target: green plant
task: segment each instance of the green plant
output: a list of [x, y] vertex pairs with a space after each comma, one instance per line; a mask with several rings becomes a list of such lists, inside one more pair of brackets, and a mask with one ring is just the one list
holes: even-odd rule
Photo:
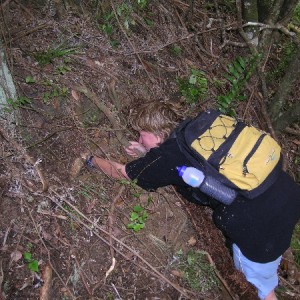
[[296, 26], [300, 26], [300, 2], [297, 3], [299, 4], [297, 4], [292, 16], [292, 21]]
[[123, 23], [124, 26], [126, 30], [129, 30], [129, 26], [131, 25], [135, 25], [136, 24], [134, 19], [131, 16], [133, 10], [132, 6], [126, 3], [122, 3], [116, 7], [116, 12], [119, 18], [122, 19]]
[[39, 270], [38, 261], [35, 259], [33, 259], [32, 254], [28, 251], [27, 251], [23, 253], [23, 258], [26, 263], [27, 263], [28, 269], [32, 271], [33, 272], [39, 272]]
[[37, 62], [42, 66], [46, 65], [53, 62], [54, 59], [57, 58], [66, 56], [77, 53], [76, 52], [76, 48], [69, 48], [62, 44], [61, 44], [56, 47], [52, 48], [48, 48], [47, 50], [39, 52], [35, 52], [33, 55]]
[[43, 102], [46, 104], [48, 104], [50, 100], [51, 99], [59, 97], [58, 98], [66, 97], [68, 93], [68, 88], [66, 87], [55, 87], [50, 91], [48, 91], [44, 93], [43, 98]]
[[137, 3], [140, 9], [144, 9], [147, 5], [148, 4], [148, 0], [137, 0]]
[[63, 61], [66, 63], [57, 67], [54, 73], [56, 75], [63, 75], [70, 71], [71, 71], [70, 65], [69, 67], [68, 65], [69, 61], [67, 60]]
[[130, 222], [127, 226], [128, 229], [132, 229], [133, 231], [138, 232], [145, 227], [145, 222], [148, 218], [149, 215], [148, 214], [144, 207], [143, 207], [140, 205], [135, 205], [132, 210], [131, 215], [130, 213], [130, 218], [131, 224]]
[[171, 49], [172, 54], [174, 54], [176, 56], [181, 56], [182, 54], [182, 48], [180, 46], [174, 45]]
[[81, 184], [77, 193], [82, 196], [83, 196], [88, 199], [92, 199], [96, 197], [103, 196], [103, 187], [100, 187], [93, 183], [89, 184], [85, 183], [86, 184]]
[[205, 252], [198, 251], [194, 251], [190, 250], [186, 255], [183, 255], [182, 251], [177, 252], [178, 261], [175, 266], [182, 272], [184, 281], [193, 289], [202, 292], [206, 292], [218, 286], [219, 282], [217, 278], [215, 273], [214, 268], [208, 261]]
[[29, 104], [31, 104], [31, 100], [29, 98], [22, 96], [20, 98], [19, 96], [16, 100], [10, 99], [12, 98], [7, 99], [7, 104], [4, 105], [6, 106], [3, 110], [6, 112], [10, 113], [14, 110], [17, 110], [18, 108], [23, 107]]
[[28, 84], [32, 84], [36, 82], [35, 81], [32, 76], [28, 76], [25, 78], [25, 82]]
[[114, 13], [112, 12], [108, 12], [110, 13], [106, 14], [103, 16], [104, 24], [103, 24], [99, 27], [100, 29], [101, 30], [109, 36], [111, 36], [113, 33], [113, 27], [111, 22], [112, 22], [114, 15]]
[[227, 66], [227, 73], [224, 74], [224, 76], [228, 81], [231, 85], [230, 91], [225, 95], [221, 95], [217, 97], [217, 102], [220, 110], [225, 113], [230, 114], [236, 114], [232, 106], [236, 104], [235, 101], [242, 101], [246, 99], [245, 95], [241, 94], [244, 87], [251, 77], [257, 65], [258, 58], [261, 56], [255, 55], [249, 59], [245, 59], [239, 56], [232, 63]]
[[177, 79], [178, 87], [179, 85], [179, 90], [182, 95], [186, 100], [189, 103], [195, 103], [199, 101], [201, 98], [201, 100], [205, 99], [206, 96], [208, 91], [208, 85], [207, 80], [205, 76], [205, 73], [196, 69], [192, 69], [190, 74], [188, 78], [181, 78]]
[[296, 52], [297, 48], [295, 44], [291, 42], [286, 42], [282, 47], [282, 49], [279, 49], [278, 53], [279, 59], [279, 61], [277, 65], [268, 75], [268, 80], [277, 80], [283, 76], [289, 64], [292, 60]]

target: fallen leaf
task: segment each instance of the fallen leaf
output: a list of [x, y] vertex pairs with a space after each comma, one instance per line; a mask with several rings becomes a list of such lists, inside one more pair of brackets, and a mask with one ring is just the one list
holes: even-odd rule
[[195, 238], [196, 237], [191, 237], [188, 241], [188, 245], [191, 246], [195, 246], [195, 245], [197, 241]]
[[172, 275], [182, 278], [184, 274], [183, 273], [183, 272], [176, 270], [172, 270], [171, 273]]
[[300, 145], [300, 141], [298, 140], [293, 140], [292, 142], [297, 145]]
[[78, 94], [75, 90], [72, 90], [71, 93], [72, 97], [76, 100], [79, 101], [80, 98]]
[[11, 259], [14, 263], [15, 262], [19, 261], [22, 257], [22, 253], [20, 251], [16, 250], [14, 250], [11, 254]]

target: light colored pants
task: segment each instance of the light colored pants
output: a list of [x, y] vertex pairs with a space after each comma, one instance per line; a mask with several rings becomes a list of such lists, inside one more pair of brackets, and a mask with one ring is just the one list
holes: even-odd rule
[[257, 263], [252, 261], [248, 259], [244, 256], [239, 248], [236, 244], [233, 244], [233, 256], [235, 267], [244, 274], [248, 282], [252, 283], [256, 287], [258, 291], [258, 295], [260, 299], [264, 299], [269, 293], [277, 287], [278, 283], [278, 276], [277, 272], [282, 256], [281, 256], [274, 261], [266, 263]]

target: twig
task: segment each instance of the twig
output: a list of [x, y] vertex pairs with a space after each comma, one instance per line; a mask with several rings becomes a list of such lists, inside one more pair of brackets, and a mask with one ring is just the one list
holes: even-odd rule
[[125, 190], [125, 185], [121, 186], [117, 194], [113, 200], [108, 218], [109, 228], [109, 238], [110, 250], [112, 262], [112, 264], [108, 271], [107, 270], [105, 278], [107, 278], [112, 271], [113, 271], [116, 261], [114, 255], [113, 241], [112, 236], [113, 236], [112, 231], [113, 221], [113, 217], [114, 213], [115, 205], [117, 201]]
[[51, 300], [50, 292], [52, 279], [52, 269], [50, 265], [48, 264], [47, 263], [43, 271], [42, 275], [43, 283], [44, 281], [42, 288], [41, 286], [40, 295], [40, 299], [38, 300]]
[[235, 300], [235, 298], [226, 282], [223, 278], [219, 272], [216, 268], [212, 258], [208, 252], [204, 251], [202, 251], [207, 257], [209, 261], [209, 262], [213, 268], [216, 275], [219, 279], [233, 300], [234, 298]]
[[14, 223], [14, 218], [13, 220], [11, 220], [10, 224], [5, 233], [2, 245], [2, 247], [4, 247], [6, 243], [8, 235], [11, 229], [12, 225], [13, 221]]
[[281, 276], [279, 276], [280, 280], [290, 287], [291, 289], [299, 295], [300, 293], [300, 291], [290, 283]]
[[85, 288], [90, 296], [92, 296], [92, 292], [87, 282], [86, 281], [86, 280], [82, 271], [82, 269], [77, 259], [76, 255], [74, 255], [74, 257], [77, 267], [79, 271], [79, 274], [83, 283]]
[[4, 274], [2, 264], [2, 259], [0, 259], [0, 300], [5, 299], [3, 295], [2, 294], [2, 285], [4, 277]]
[[275, 29], [281, 31], [287, 35], [291, 37], [295, 37], [296, 34], [294, 32], [290, 32], [287, 28], [280, 24], [271, 25], [257, 22], [248, 22], [245, 24], [243, 24], [243, 27], [253, 26], [260, 27], [260, 30], [269, 29]]
[[29, 10], [21, 3], [19, 3], [21, 2], [17, 0], [13, 0], [30, 16], [33, 20], [34, 19], [34, 15], [29, 11], [31, 10]]
[[19, 39], [27, 35], [29, 35], [41, 29], [43, 29], [49, 26], [50, 25], [45, 24], [41, 24], [43, 25], [40, 25], [36, 27], [29, 30], [27, 30], [10, 39], [6, 44], [9, 44], [15, 40]]
[[34, 147], [42, 143], [43, 143], [49, 139], [56, 134], [60, 133], [61, 132], [74, 129], [72, 126], [70, 127], [63, 128], [59, 130], [58, 130], [47, 135], [45, 138], [41, 139], [38, 141], [26, 147], [26, 149], [29, 149]]
[[288, 133], [293, 135], [300, 136], [300, 132], [299, 128], [298, 130], [288, 127], [283, 130]]
[[266, 103], [263, 98], [263, 96], [259, 93], [258, 92], [258, 96], [260, 100], [261, 107], [261, 111], [265, 120], [267, 124], [268, 129], [270, 133], [273, 138], [277, 139], [277, 137], [273, 128], [271, 121], [269, 117], [265, 103]]
[[47, 215], [53, 217], [64, 220], [65, 220], [69, 219], [65, 216], [61, 215], [57, 215], [51, 212], [40, 209], [38, 209], [37, 212], [43, 214], [43, 215]]

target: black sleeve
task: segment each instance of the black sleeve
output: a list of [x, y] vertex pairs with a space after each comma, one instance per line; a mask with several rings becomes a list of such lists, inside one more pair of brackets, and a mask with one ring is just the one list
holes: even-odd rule
[[136, 179], [139, 186], [146, 190], [156, 190], [157, 188], [169, 185], [185, 185], [185, 184], [178, 174], [176, 167], [186, 164], [187, 162], [185, 158], [181, 153], [178, 148], [176, 142], [168, 141], [164, 143], [159, 147], [151, 149], [144, 157], [138, 159], [131, 162], [126, 165], [125, 169], [128, 176], [132, 180]]

